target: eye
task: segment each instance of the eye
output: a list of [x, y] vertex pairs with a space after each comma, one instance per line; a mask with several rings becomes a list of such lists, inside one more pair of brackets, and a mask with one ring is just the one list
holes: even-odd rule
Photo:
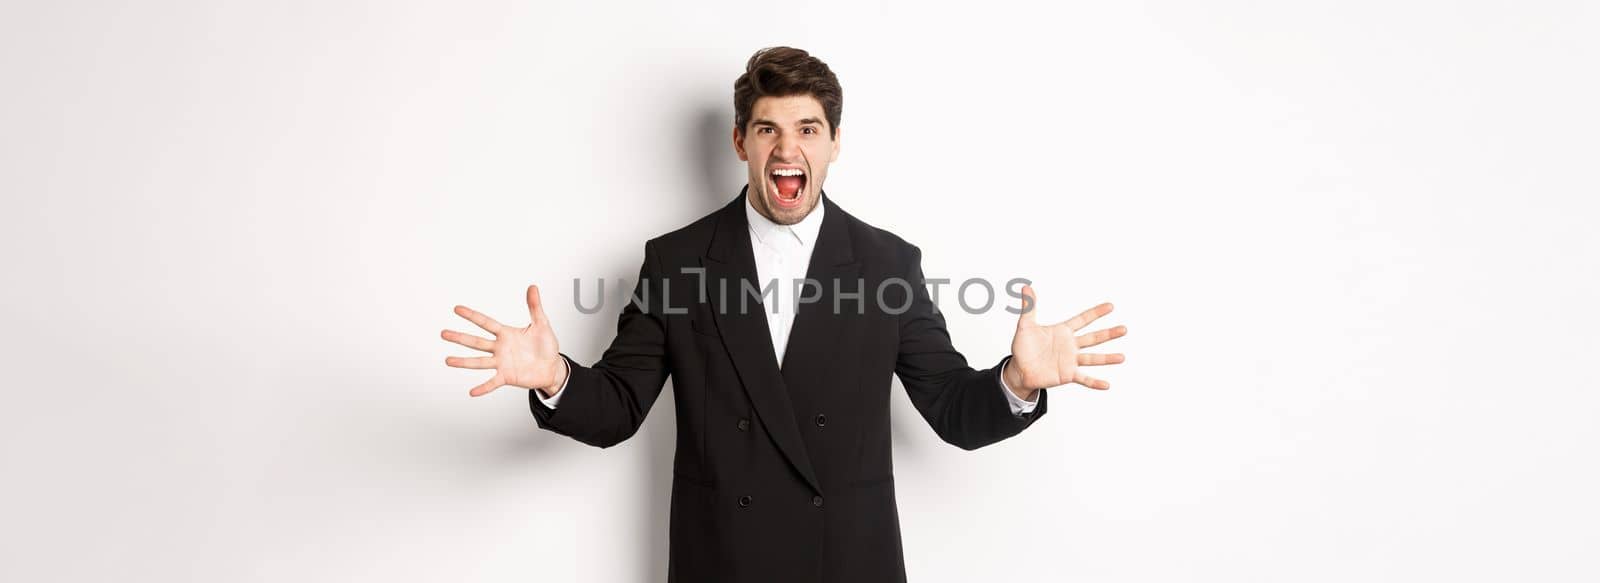
[[817, 130], [813, 127], [808, 126], [804, 128], [803, 127], [802, 132], [806, 134], [815, 134]]
[[758, 129], [758, 133], [771, 133], [773, 132], [773, 128], [764, 126]]

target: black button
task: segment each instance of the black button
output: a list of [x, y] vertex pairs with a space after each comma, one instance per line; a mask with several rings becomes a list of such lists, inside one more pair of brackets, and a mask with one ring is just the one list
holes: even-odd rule
[[817, 426], [821, 427], [826, 425], [827, 419], [824, 414], [817, 414], [814, 420]]
[[817, 507], [823, 507], [823, 498], [820, 496], [814, 496], [812, 500], [813, 505]]
[[743, 431], [747, 431], [750, 425], [749, 419], [738, 419], [737, 426], [738, 430]]
[[746, 495], [742, 496], [738, 499], [738, 503], [740, 507], [747, 507], [751, 505], [752, 501], [752, 496]]

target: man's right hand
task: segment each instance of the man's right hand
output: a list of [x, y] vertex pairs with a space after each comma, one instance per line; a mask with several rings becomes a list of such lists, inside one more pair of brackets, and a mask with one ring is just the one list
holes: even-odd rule
[[476, 397], [487, 394], [504, 385], [540, 391], [547, 399], [557, 393], [566, 381], [567, 367], [559, 353], [557, 340], [543, 312], [537, 285], [530, 285], [527, 291], [527, 302], [531, 323], [527, 326], [519, 328], [505, 326], [487, 316], [464, 306], [456, 306], [454, 312], [495, 336], [494, 340], [446, 329], [441, 334], [443, 339], [477, 350], [490, 353], [488, 357], [446, 357], [445, 364], [452, 367], [472, 369], [495, 369], [494, 377], [470, 389], [469, 395]]

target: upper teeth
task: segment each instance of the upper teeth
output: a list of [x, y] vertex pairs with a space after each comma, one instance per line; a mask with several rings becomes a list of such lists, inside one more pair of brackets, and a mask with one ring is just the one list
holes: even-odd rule
[[775, 169], [772, 175], [783, 176], [799, 176], [803, 174], [803, 171], [799, 169]]

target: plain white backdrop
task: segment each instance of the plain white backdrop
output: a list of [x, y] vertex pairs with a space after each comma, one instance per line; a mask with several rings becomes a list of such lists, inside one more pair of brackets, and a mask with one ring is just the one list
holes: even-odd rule
[[[779, 43], [806, 48], [831, 64], [844, 85], [843, 150], [826, 187], [842, 207], [921, 246], [929, 276], [1034, 279], [1045, 321], [1109, 299], [1129, 362], [1104, 372], [1114, 389], [1053, 388], [1049, 416], [1016, 438], [969, 453], [939, 442], [895, 384], [895, 454], [907, 566], [912, 581], [1594, 581], [1600, 536], [1600, 394], [1592, 372], [1600, 342], [1600, 214], [1597, 11], [1592, 3], [1407, 1], [966, 3], [953, 7], [856, 1], [844, 3], [236, 2], [8, 2], [0, 7], [0, 160], [4, 405], [0, 410], [0, 580], [24, 581], [664, 581], [673, 423], [670, 386], [634, 439], [603, 451], [537, 429], [520, 389], [467, 398], [482, 373], [446, 368], [439, 329], [471, 327], [449, 311], [457, 303], [525, 324], [524, 286], [541, 283], [564, 351], [591, 363], [611, 339], [618, 303], [591, 317], [572, 306], [571, 278], [634, 277], [645, 240], [716, 209], [739, 191], [744, 174], [729, 144], [732, 83], [751, 51]], [[972, 363], [992, 363], [1009, 350], [1011, 314], [967, 315], [945, 296], [951, 334]]]

